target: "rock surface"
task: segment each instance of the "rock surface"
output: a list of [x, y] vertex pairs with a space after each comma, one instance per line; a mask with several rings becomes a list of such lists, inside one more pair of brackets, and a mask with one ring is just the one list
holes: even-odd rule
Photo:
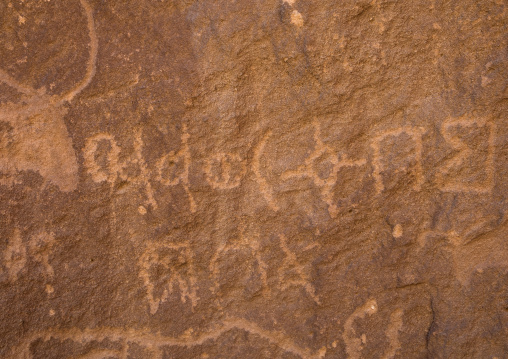
[[115, 1], [85, 0], [0, 0], [0, 358], [507, 358], [508, 347], [508, 1], [270, 0], [143, 0]]

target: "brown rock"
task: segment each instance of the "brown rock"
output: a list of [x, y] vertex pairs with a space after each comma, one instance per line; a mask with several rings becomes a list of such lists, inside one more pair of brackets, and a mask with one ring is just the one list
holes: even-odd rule
[[59, 0], [37, 1], [0, 0], [0, 358], [504, 358], [508, 356], [508, 35], [508, 3], [502, 0], [422, 1], [353, 0], [201, 1], [181, 0], [141, 1]]

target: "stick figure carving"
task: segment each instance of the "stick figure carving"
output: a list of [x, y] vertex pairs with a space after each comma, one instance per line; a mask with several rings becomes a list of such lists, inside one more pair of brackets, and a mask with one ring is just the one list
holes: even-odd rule
[[0, 137], [0, 184], [12, 185], [17, 174], [21, 171], [32, 171], [39, 172], [44, 179], [58, 186], [60, 190], [66, 192], [76, 190], [78, 182], [78, 167], [72, 142], [63, 119], [67, 111], [64, 105], [71, 102], [81, 91], [89, 85], [96, 71], [96, 62], [98, 50], [98, 41], [96, 36], [92, 10], [86, 0], [79, 0], [86, 16], [90, 42], [89, 58], [85, 77], [72, 89], [61, 95], [48, 95], [45, 88], [34, 89], [20, 83], [4, 71], [0, 69], [0, 81], [22, 94], [20, 103], [9, 103], [0, 106], [0, 122], [6, 122], [10, 128], [6, 135]]

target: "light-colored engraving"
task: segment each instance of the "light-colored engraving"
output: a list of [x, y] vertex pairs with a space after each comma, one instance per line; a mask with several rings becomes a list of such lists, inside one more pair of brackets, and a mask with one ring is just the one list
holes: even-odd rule
[[384, 167], [381, 161], [382, 154], [381, 153], [381, 147], [383, 140], [389, 137], [397, 137], [405, 134], [411, 137], [415, 144], [415, 152], [414, 157], [416, 161], [415, 170], [415, 174], [416, 180], [414, 186], [413, 185], [414, 190], [419, 191], [424, 181], [422, 165], [422, 152], [423, 146], [422, 141], [422, 137], [426, 130], [420, 127], [417, 128], [413, 127], [403, 127], [387, 131], [375, 137], [370, 145], [373, 149], [373, 165], [374, 167], [373, 176], [375, 180], [375, 187], [378, 195], [384, 190], [382, 174]]
[[135, 158], [134, 162], [137, 163], [140, 169], [140, 178], [138, 179], [145, 188], [147, 197], [147, 202], [155, 209], [157, 209], [157, 203], [155, 199], [154, 194], [149, 178], [149, 172], [143, 156], [142, 150], [143, 146], [142, 134], [142, 130], [138, 130], [135, 137], [134, 146], [136, 158]]
[[320, 304], [319, 298], [316, 294], [315, 289], [310, 280], [309, 276], [306, 272], [304, 267], [298, 260], [294, 252], [290, 250], [287, 244], [287, 238], [282, 234], [279, 235], [281, 249], [282, 249], [285, 255], [283, 262], [279, 270], [279, 276], [280, 288], [284, 291], [293, 286], [299, 286], [303, 288], [316, 304]]
[[394, 358], [397, 353], [397, 351], [401, 348], [401, 344], [399, 340], [399, 332], [402, 328], [403, 324], [402, 316], [403, 318], [403, 312], [401, 309], [397, 309], [390, 315], [390, 322], [386, 331], [386, 335], [389, 341], [389, 348], [387, 349], [381, 359], [390, 359]]
[[[494, 186], [494, 169], [495, 143], [495, 125], [482, 119], [453, 118], [445, 120], [441, 127], [442, 134], [445, 139], [458, 153], [452, 158], [447, 161], [437, 176], [437, 181], [441, 186], [441, 190], [447, 192], [465, 192], [490, 193]], [[487, 127], [489, 132], [487, 148], [488, 152], [485, 164], [486, 179], [481, 182], [472, 183], [468, 181], [447, 178], [450, 171], [460, 169], [462, 166], [466, 168], [471, 165], [468, 159], [472, 157], [474, 149], [468, 146], [458, 135], [454, 135], [452, 129], [455, 128], [470, 128], [475, 127]]]
[[4, 253], [4, 263], [7, 269], [10, 282], [12, 283], [17, 282], [18, 276], [25, 266], [27, 260], [27, 256], [26, 249], [22, 241], [20, 230], [17, 228], [15, 228], [13, 235], [9, 240], [9, 243], [5, 252]]
[[475, 224], [461, 233], [460, 234], [453, 230], [445, 232], [435, 231], [426, 231], [420, 234], [418, 238], [418, 252], [420, 252], [432, 238], [439, 239], [445, 239], [448, 245], [443, 248], [451, 254], [452, 263], [455, 276], [459, 283], [465, 287], [469, 285], [472, 275], [489, 268], [503, 268], [508, 271], [508, 241], [506, 241], [506, 233], [508, 233], [508, 221], [505, 214], [503, 221], [498, 225], [493, 228], [486, 226], [485, 223]]
[[[177, 152], [173, 151], [161, 158], [157, 163], [158, 173], [156, 179], [161, 183], [167, 186], [175, 186], [181, 184], [185, 190], [188, 196], [190, 204], [190, 209], [192, 213], [196, 213], [196, 204], [192, 195], [189, 189], [189, 172], [191, 160], [191, 156], [188, 143], [190, 136], [187, 129], [187, 125], [183, 123], [183, 128], [181, 138], [181, 148]], [[179, 166], [183, 167], [179, 171]]]
[[353, 325], [356, 319], [363, 319], [367, 315], [371, 315], [376, 313], [378, 309], [376, 299], [369, 299], [365, 304], [358, 308], [349, 316], [345, 322], [344, 326], [343, 339], [345, 343], [346, 347], [346, 351], [348, 358], [353, 359], [359, 359], [364, 342], [366, 342], [366, 338], [364, 335], [362, 340], [362, 335], [359, 339], [356, 335], [355, 328], [354, 330]]
[[54, 271], [52, 267], [49, 262], [49, 255], [51, 254], [52, 248], [56, 243], [54, 237], [54, 233], [47, 233], [46, 231], [42, 231], [31, 238], [30, 242], [28, 244], [28, 251], [31, 258], [40, 263], [43, 267], [45, 272], [45, 276], [47, 280], [53, 279], [54, 275]]
[[224, 241], [220, 243], [210, 262], [210, 271], [212, 274], [214, 281], [214, 285], [211, 289], [213, 293], [217, 293], [219, 289], [219, 274], [220, 270], [219, 261], [223, 256], [230, 252], [236, 252], [247, 251], [249, 255], [254, 259], [250, 264], [250, 273], [254, 273], [253, 262], [255, 262], [257, 271], [261, 279], [263, 287], [263, 291], [267, 292], [271, 289], [268, 285], [267, 266], [261, 257], [261, 255], [258, 238], [245, 235], [245, 227], [242, 223], [240, 231], [240, 236], [232, 242], [228, 242]]
[[[120, 149], [113, 136], [106, 133], [99, 133], [87, 139], [85, 147], [83, 152], [84, 156], [85, 165], [94, 182], [100, 183], [105, 181], [111, 184], [113, 184], [118, 177], [121, 169], [119, 162]], [[100, 142], [106, 142], [109, 144], [110, 148], [107, 155], [107, 162], [104, 166], [98, 163], [96, 158], [98, 146], [99, 146]]]
[[[148, 331], [144, 331], [122, 328], [113, 328], [107, 327], [81, 330], [76, 328], [67, 330], [50, 330], [32, 335], [23, 341], [21, 345], [11, 350], [12, 357], [28, 359], [34, 358], [30, 345], [37, 341], [46, 342], [50, 340], [67, 341], [73, 341], [77, 343], [86, 344], [93, 342], [101, 342], [105, 340], [130, 344], [136, 344], [143, 347], [160, 349], [173, 346], [189, 348], [195, 347], [218, 340], [222, 335], [234, 330], [245, 332], [249, 335], [256, 336], [288, 353], [292, 354], [303, 359], [322, 359], [326, 354], [326, 346], [313, 353], [310, 349], [300, 347], [282, 332], [265, 330], [256, 324], [241, 318], [231, 318], [225, 320], [214, 329], [207, 333], [194, 337], [184, 334], [179, 337], [165, 337], [159, 334], [153, 334]], [[114, 358], [127, 359], [126, 351], [121, 353], [111, 352]], [[160, 359], [160, 351], [153, 351], [153, 359]]]
[[[305, 160], [305, 163], [294, 170], [285, 171], [281, 176], [281, 180], [287, 180], [293, 178], [299, 178], [306, 177], [311, 178], [313, 182], [319, 189], [324, 201], [327, 205], [329, 214], [333, 219], [338, 215], [338, 208], [333, 198], [333, 190], [338, 181], [338, 173], [341, 168], [346, 167], [358, 167], [366, 164], [366, 159], [354, 160], [349, 159], [345, 156], [339, 160], [337, 155], [334, 150], [327, 145], [321, 140], [320, 125], [318, 121], [313, 121], [315, 149]], [[327, 177], [322, 178], [316, 168], [319, 163], [328, 161], [330, 169]]]
[[252, 166], [255, 177], [260, 189], [262, 194], [267, 202], [270, 208], [274, 211], [278, 211], [279, 208], [273, 197], [273, 191], [266, 180], [262, 173], [261, 168], [261, 156], [263, 155], [264, 149], [268, 140], [271, 137], [272, 133], [269, 129], [264, 135], [261, 140], [256, 147], [254, 151]]
[[[215, 189], [230, 189], [238, 187], [241, 183], [241, 181], [245, 174], [247, 169], [245, 161], [242, 160], [238, 154], [226, 153], [219, 153], [206, 161], [205, 168], [204, 167], [207, 182]], [[213, 171], [215, 167], [217, 168], [217, 171]], [[232, 168], [234, 164], [235, 169]], [[217, 166], [214, 166], [216, 162]]]
[[86, 74], [82, 81], [67, 93], [62, 95], [48, 95], [45, 88], [35, 89], [19, 83], [4, 71], [0, 70], [0, 81], [12, 87], [22, 94], [20, 104], [7, 104], [0, 107], [0, 121], [6, 122], [13, 127], [8, 140], [3, 142], [0, 146], [0, 173], [3, 177], [0, 184], [13, 185], [16, 174], [22, 171], [34, 171], [39, 173], [42, 177], [58, 186], [60, 190], [66, 192], [76, 190], [78, 183], [78, 167], [72, 142], [63, 119], [67, 111], [64, 104], [73, 100], [83, 89], [89, 85], [95, 73], [98, 47], [92, 11], [86, 0], [80, 0], [86, 16], [90, 43], [89, 57]]
[[[192, 254], [190, 247], [186, 244], [158, 243], [151, 243], [147, 247], [139, 262], [140, 269], [139, 276], [143, 281], [146, 291], [151, 314], [155, 314], [158, 311], [160, 304], [165, 302], [173, 291], [175, 286], [179, 288], [182, 304], [190, 300], [193, 308], [197, 305], [198, 299], [196, 288], [196, 279], [194, 271]], [[157, 299], [156, 291], [161, 289], [158, 283], [162, 282], [162, 294]], [[153, 280], [152, 270], [159, 276]]]

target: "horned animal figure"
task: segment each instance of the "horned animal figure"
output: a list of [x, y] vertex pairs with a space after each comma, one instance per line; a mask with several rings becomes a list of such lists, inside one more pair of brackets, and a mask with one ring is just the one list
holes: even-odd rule
[[48, 95], [45, 88], [34, 89], [18, 82], [4, 71], [0, 69], [0, 81], [6, 84], [22, 94], [21, 99], [18, 103], [8, 103], [0, 106], [0, 122], [6, 122], [11, 129], [0, 138], [0, 185], [12, 185], [17, 174], [21, 171], [36, 171], [46, 180], [58, 186], [60, 190], [66, 192], [76, 190], [78, 182], [78, 167], [76, 157], [69, 134], [64, 121], [64, 117], [67, 111], [65, 104], [71, 102], [76, 95], [89, 85], [95, 73], [98, 44], [91, 7], [86, 0], [79, 0], [86, 15], [90, 41], [90, 53], [85, 77], [72, 89], [66, 93], [59, 95]]

